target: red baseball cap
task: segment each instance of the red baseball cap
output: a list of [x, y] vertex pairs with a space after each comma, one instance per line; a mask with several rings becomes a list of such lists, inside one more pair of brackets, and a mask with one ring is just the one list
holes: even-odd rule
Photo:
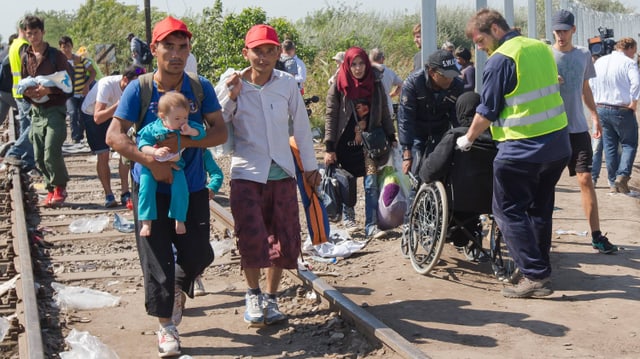
[[278, 36], [275, 29], [269, 25], [263, 24], [259, 24], [253, 26], [247, 33], [245, 39], [245, 46], [248, 48], [254, 48], [264, 44], [270, 44], [280, 46], [280, 44], [278, 40]]
[[185, 33], [190, 40], [192, 36], [192, 34], [188, 29], [186, 24], [180, 20], [177, 19], [169, 16], [155, 24], [152, 34], [152, 43], [156, 43], [163, 40], [170, 34], [174, 32], [179, 31]]

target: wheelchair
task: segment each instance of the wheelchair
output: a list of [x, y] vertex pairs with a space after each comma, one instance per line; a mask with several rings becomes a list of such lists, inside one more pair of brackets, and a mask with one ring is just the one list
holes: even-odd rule
[[[468, 260], [476, 259], [480, 256], [490, 261], [494, 274], [499, 281], [514, 283], [519, 279], [519, 272], [504, 243], [502, 235], [491, 214], [493, 170], [493, 159], [496, 153], [496, 148], [485, 146], [474, 145], [469, 152], [455, 151], [452, 164], [445, 178], [428, 183], [419, 184], [419, 180], [412, 176], [413, 185], [419, 186], [411, 206], [408, 225], [402, 238], [401, 249], [404, 256], [409, 258], [415, 271], [425, 276], [438, 264], [444, 246], [453, 231], [457, 231], [465, 236], [469, 243], [461, 248]], [[476, 224], [481, 215], [490, 221], [489, 229], [477, 228]], [[482, 242], [488, 231], [489, 239], [489, 251], [483, 249]]]

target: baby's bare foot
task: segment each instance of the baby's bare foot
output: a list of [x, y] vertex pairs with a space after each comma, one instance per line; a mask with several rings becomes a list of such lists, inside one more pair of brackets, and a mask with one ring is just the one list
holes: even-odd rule
[[185, 234], [186, 232], [186, 228], [184, 222], [176, 221], [176, 226], [175, 231], [176, 229], [176, 234]]

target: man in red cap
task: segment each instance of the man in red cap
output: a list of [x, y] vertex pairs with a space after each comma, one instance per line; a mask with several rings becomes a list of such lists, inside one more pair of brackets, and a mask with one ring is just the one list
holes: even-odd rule
[[[289, 144], [289, 120], [292, 124], [293, 136], [300, 154], [305, 180], [315, 188], [320, 182], [307, 113], [296, 80], [285, 72], [274, 70], [280, 54], [278, 35], [271, 26], [260, 24], [252, 27], [246, 35], [242, 55], [250, 63], [250, 67], [232, 75], [226, 82], [230, 95], [222, 101], [224, 120], [234, 125], [235, 148], [232, 161], [230, 201], [241, 258], [241, 265], [245, 273], [248, 289], [245, 296], [246, 306], [244, 320], [252, 326], [268, 325], [285, 320], [286, 316], [279, 310], [276, 297], [283, 269], [296, 269], [301, 242], [295, 168]], [[260, 268], [266, 268], [266, 281], [265, 294], [259, 287]]]
[[[182, 21], [168, 16], [154, 26], [150, 50], [157, 59], [157, 69], [154, 73], [141, 76], [126, 87], [107, 133], [107, 143], [115, 150], [135, 163], [132, 169], [132, 201], [137, 215], [138, 190], [141, 165], [149, 168], [158, 183], [157, 198], [157, 219], [151, 224], [155, 229], [150, 236], [140, 236], [136, 230], [137, 246], [144, 278], [145, 292], [145, 306], [148, 314], [159, 318], [160, 327], [158, 334], [158, 355], [162, 357], [178, 355], [181, 351], [178, 333], [176, 326], [180, 323], [186, 294], [193, 298], [194, 279], [213, 261], [214, 255], [209, 242], [209, 218], [208, 195], [203, 160], [203, 149], [223, 143], [228, 137], [222, 117], [221, 108], [212, 85], [207, 79], [188, 75], [184, 70], [191, 46], [190, 42], [192, 35]], [[167, 216], [171, 197], [170, 184], [173, 179], [171, 162], [160, 162], [138, 150], [136, 142], [127, 136], [127, 132], [134, 124], [138, 130], [157, 119], [157, 103], [162, 94], [177, 90], [189, 100], [190, 108], [189, 121], [207, 122], [209, 126], [203, 139], [194, 141], [188, 136], [172, 135], [159, 145], [169, 147], [172, 153], [183, 147], [182, 157], [186, 162], [184, 170], [189, 190], [188, 216], [186, 220], [186, 234], [176, 234], [173, 221]], [[176, 249], [175, 261], [172, 246]]]

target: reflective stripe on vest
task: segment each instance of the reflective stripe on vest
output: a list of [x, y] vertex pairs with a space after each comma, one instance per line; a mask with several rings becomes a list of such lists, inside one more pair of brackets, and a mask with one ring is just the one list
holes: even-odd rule
[[567, 126], [567, 119], [558, 84], [556, 63], [548, 47], [540, 41], [518, 36], [503, 43], [496, 51], [512, 59], [516, 65], [517, 85], [511, 93], [504, 95], [505, 105], [499, 115], [499, 119], [491, 124], [491, 130], [494, 140], [501, 141], [531, 138], [554, 132]]
[[17, 94], [17, 88], [18, 84], [22, 77], [21, 72], [22, 66], [20, 50], [24, 44], [28, 45], [29, 44], [27, 40], [22, 38], [16, 38], [12, 43], [9, 50], [9, 58], [10, 64], [12, 71], [13, 81], [12, 94], [14, 98], [23, 99], [23, 95]]

